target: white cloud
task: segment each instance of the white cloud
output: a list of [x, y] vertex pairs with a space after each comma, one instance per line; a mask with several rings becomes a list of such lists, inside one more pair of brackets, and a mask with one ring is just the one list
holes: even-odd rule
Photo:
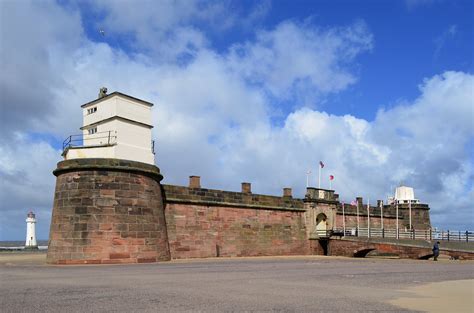
[[52, 70], [51, 64], [54, 60], [55, 50], [67, 55], [71, 53], [80, 45], [82, 33], [80, 17], [77, 12], [69, 12], [51, 2], [0, 1], [0, 36], [1, 40], [0, 51], [0, 66], [2, 70], [0, 77], [0, 100], [2, 104], [0, 131], [8, 135], [17, 130], [41, 127], [44, 118], [54, 112], [52, 88], [63, 86], [62, 77]]
[[56, 165], [60, 151], [53, 149], [47, 142], [33, 139], [23, 135], [17, 134], [10, 138], [8, 145], [0, 145], [0, 240], [11, 239], [23, 239], [25, 228], [24, 221], [29, 210], [33, 210], [37, 214], [39, 239], [46, 239], [49, 231], [49, 223], [51, 216], [52, 201], [54, 196], [54, 180], [52, 172]]
[[359, 54], [372, 49], [372, 37], [364, 22], [360, 21], [348, 27], [327, 29], [319, 29], [311, 25], [288, 22], [281, 23], [273, 30], [263, 30], [258, 32], [256, 41], [236, 44], [231, 49], [229, 60], [230, 66], [249, 82], [262, 85], [268, 91], [279, 98], [289, 98], [294, 97], [298, 100], [314, 100], [314, 96], [321, 93], [336, 92], [345, 88], [356, 81], [356, 77], [348, 69], [350, 62]]
[[441, 52], [441, 51], [444, 47], [449, 41], [451, 39], [455, 37], [458, 31], [458, 26], [456, 25], [450, 25], [443, 33], [434, 40], [435, 48], [433, 58], [436, 59], [438, 58]]
[[428, 7], [432, 5], [436, 2], [440, 2], [440, 0], [405, 0], [405, 3], [408, 10], [411, 11], [421, 7]]
[[182, 62], [183, 58], [192, 58], [199, 50], [207, 48], [208, 42], [203, 32], [197, 27], [202, 24], [208, 25], [217, 31], [224, 31], [232, 26], [237, 18], [227, 8], [231, 5], [225, 1], [178, 0], [174, 1], [118, 1], [102, 0], [91, 2], [91, 6], [104, 17], [97, 26], [105, 29], [107, 36], [118, 42], [127, 42], [128, 47], [123, 47], [137, 52], [143, 50], [154, 56], [154, 63]]

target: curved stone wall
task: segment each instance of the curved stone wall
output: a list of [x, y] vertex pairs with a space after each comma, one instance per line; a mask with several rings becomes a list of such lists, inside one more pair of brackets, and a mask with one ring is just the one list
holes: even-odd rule
[[170, 259], [162, 193], [160, 182], [163, 178], [157, 166], [132, 161], [112, 159], [76, 159], [59, 162], [54, 173], [57, 177], [47, 258], [48, 264], [94, 264], [155, 262]]

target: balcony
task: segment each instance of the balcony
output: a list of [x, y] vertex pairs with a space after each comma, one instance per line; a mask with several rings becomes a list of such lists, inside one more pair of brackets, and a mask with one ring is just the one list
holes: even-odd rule
[[93, 134], [84, 134], [72, 135], [65, 139], [63, 143], [63, 149], [62, 156], [66, 157], [69, 150], [73, 149], [92, 148], [107, 147], [112, 146], [117, 144], [117, 131], [105, 131], [103, 132], [97, 132]]

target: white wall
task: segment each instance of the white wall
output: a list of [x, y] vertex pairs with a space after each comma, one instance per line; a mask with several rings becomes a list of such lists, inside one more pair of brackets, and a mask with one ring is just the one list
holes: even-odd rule
[[83, 158], [115, 158], [115, 147], [117, 146], [108, 146], [104, 147], [84, 148], [69, 149], [66, 155], [65, 156], [65, 160]]
[[[97, 128], [97, 133], [89, 135], [88, 129], [83, 129], [83, 137], [84, 141], [83, 144], [84, 146], [99, 145], [108, 144], [112, 144], [116, 142], [117, 133], [116, 120], [111, 120], [98, 124], [92, 128]], [[109, 139], [109, 130], [110, 132], [110, 142]]]
[[118, 116], [127, 118], [144, 124], [151, 125], [151, 107], [143, 104], [139, 102], [134, 102], [122, 97], [113, 97], [116, 98], [116, 113]]
[[[116, 115], [116, 107], [117, 109], [116, 101], [117, 97], [113, 97], [102, 101], [93, 105], [88, 106], [83, 109], [83, 126], [89, 125]], [[88, 109], [92, 108], [97, 106], [97, 112], [90, 114], [88, 114]]]
[[[146, 124], [151, 125], [151, 107], [140, 102], [131, 101], [126, 98], [116, 95], [100, 102], [83, 108], [83, 126], [89, 125], [114, 116], [118, 116], [122, 117]], [[94, 107], [97, 107], [97, 112], [88, 115], [88, 110]]]

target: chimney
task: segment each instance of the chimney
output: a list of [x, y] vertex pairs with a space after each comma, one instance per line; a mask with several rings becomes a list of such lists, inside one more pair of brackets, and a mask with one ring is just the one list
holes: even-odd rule
[[201, 188], [200, 181], [200, 176], [190, 176], [189, 179], [189, 188]]
[[245, 193], [251, 193], [251, 183], [246, 182], [242, 182], [242, 191], [240, 192]]
[[377, 200], [377, 207], [379, 207], [383, 206], [383, 200]]
[[356, 197], [356, 200], [359, 206], [360, 209], [363, 205], [363, 198], [361, 197]]
[[292, 188], [283, 188], [283, 197], [290, 197], [291, 199], [292, 195]]

